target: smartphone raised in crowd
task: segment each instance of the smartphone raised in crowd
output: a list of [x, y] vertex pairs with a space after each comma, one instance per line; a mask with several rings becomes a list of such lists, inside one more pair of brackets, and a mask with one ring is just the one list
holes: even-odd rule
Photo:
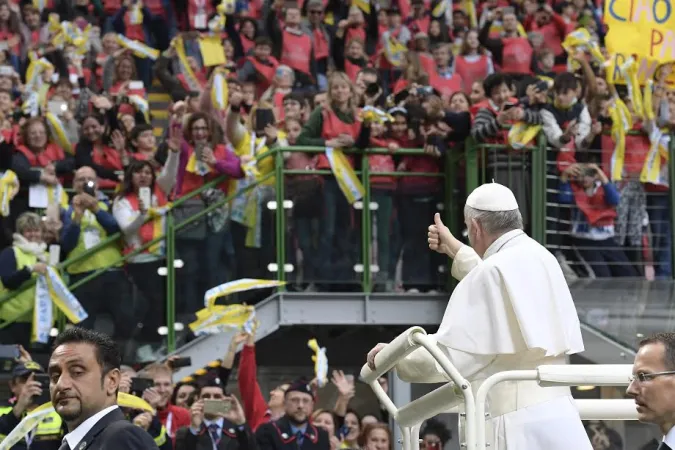
[[344, 439], [349, 433], [350, 432], [350, 428], [345, 425], [344, 425], [338, 429], [336, 435], [336, 436], [340, 441]]
[[272, 110], [267, 108], [257, 108], [255, 116], [255, 125], [256, 131], [260, 132], [264, 130], [267, 125], [274, 124], [274, 114]]
[[146, 390], [154, 387], [154, 381], [148, 378], [134, 377], [131, 381], [130, 393], [140, 396]]
[[144, 89], [144, 83], [141, 81], [135, 80], [137, 81], [130, 81], [128, 85], [128, 89], [131, 90], [139, 90]]
[[96, 198], [95, 187], [95, 182], [90, 180], [85, 183], [85, 184], [83, 188], [83, 192], [95, 198]]
[[188, 367], [191, 366], [191, 357], [183, 357], [170, 361], [169, 364], [172, 369], [176, 369], [184, 367]]
[[9, 360], [14, 361], [20, 357], [20, 351], [18, 345], [0, 345], [0, 360]]
[[142, 201], [143, 205], [146, 209], [152, 207], [151, 198], [151, 192], [150, 188], [146, 186], [147, 187], [140, 187], [139, 190], [139, 199]]
[[229, 412], [232, 408], [232, 404], [229, 399], [219, 400], [208, 399], [204, 401], [204, 414], [214, 415], [221, 414], [225, 414]]
[[53, 100], [48, 102], [48, 111], [52, 114], [56, 116], [60, 116], [64, 114], [68, 110], [68, 106], [67, 102], [58, 100]]
[[37, 373], [33, 375], [33, 380], [39, 383], [42, 390], [42, 394], [33, 398], [33, 403], [36, 405], [42, 405], [46, 403], [50, 402], [50, 393], [49, 389], [50, 385], [50, 380], [49, 375]]

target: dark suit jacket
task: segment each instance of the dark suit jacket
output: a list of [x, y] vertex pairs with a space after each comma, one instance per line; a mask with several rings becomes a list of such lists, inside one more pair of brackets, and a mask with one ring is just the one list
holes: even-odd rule
[[134, 425], [126, 419], [121, 409], [118, 408], [109, 413], [97, 422], [79, 443], [76, 449], [70, 450], [147, 450], [158, 449], [153, 439], [146, 431], [139, 427]]
[[258, 450], [330, 450], [330, 440], [327, 432], [321, 428], [316, 427], [308, 423], [302, 444], [299, 448], [295, 437], [291, 429], [291, 424], [288, 417], [284, 416], [276, 421], [261, 425], [256, 431]]
[[[256, 450], [257, 448], [254, 435], [248, 424], [243, 425], [243, 430], [224, 419], [221, 439], [218, 445], [218, 450]], [[199, 434], [195, 435], [190, 431], [189, 427], [182, 427], [177, 431], [175, 439], [176, 444], [175, 448], [179, 450], [212, 450], [213, 447], [211, 438], [207, 429], [203, 425]]]

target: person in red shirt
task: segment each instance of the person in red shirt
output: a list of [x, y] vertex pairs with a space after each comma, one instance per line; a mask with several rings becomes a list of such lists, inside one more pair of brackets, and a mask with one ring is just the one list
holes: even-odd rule
[[262, 95], [272, 84], [279, 63], [275, 58], [271, 56], [272, 48], [272, 42], [270, 38], [266, 37], [259, 37], [255, 39], [255, 44], [253, 48], [252, 54], [246, 57], [242, 66], [237, 73], [238, 79], [243, 82], [250, 81], [255, 81], [257, 88], [258, 96]]
[[461, 52], [455, 59], [455, 73], [459, 75], [465, 81], [464, 86], [464, 92], [468, 94], [471, 90], [470, 80], [483, 80], [489, 75], [494, 72], [494, 68], [492, 58], [488, 51], [480, 45], [478, 38], [478, 31], [472, 30], [467, 33], [462, 45]]
[[554, 11], [550, 5], [546, 4], [538, 4], [535, 14], [529, 14], [524, 21], [524, 26], [527, 31], [538, 31], [543, 35], [545, 47], [550, 49], [554, 52], [556, 59], [556, 64], [562, 65], [566, 64], [566, 54], [561, 45], [566, 35], [574, 29], [574, 25], [566, 23], [565, 19]]
[[[315, 48], [311, 33], [302, 27], [301, 11], [297, 6], [293, 6], [285, 8], [283, 21], [278, 17], [284, 2], [278, 0], [270, 10], [266, 22], [266, 29], [275, 46], [274, 53], [278, 57], [280, 64], [288, 66], [295, 72], [295, 88], [313, 90], [317, 79], [317, 64], [315, 56]], [[279, 28], [282, 22], [284, 27]]]
[[440, 93], [442, 97], [449, 97], [454, 93], [463, 89], [464, 82], [461, 74], [452, 68], [452, 57], [449, 45], [445, 44], [437, 44], [432, 50], [435, 66], [435, 70], [429, 73], [429, 84]]
[[503, 30], [501, 34], [497, 39], [490, 36], [490, 31], [495, 18], [495, 13], [491, 11], [487, 14], [487, 19], [480, 31], [479, 36], [480, 43], [491, 52], [494, 62], [500, 67], [502, 72], [511, 73], [527, 74], [531, 73], [533, 50], [527, 38], [519, 35], [518, 28], [518, 21], [514, 9], [510, 7], [502, 9], [502, 26]]

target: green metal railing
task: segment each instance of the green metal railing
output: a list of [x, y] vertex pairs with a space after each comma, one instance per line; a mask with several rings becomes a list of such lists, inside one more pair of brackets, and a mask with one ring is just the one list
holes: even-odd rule
[[[381, 172], [371, 173], [368, 156], [375, 154], [390, 154], [389, 149], [371, 149], [359, 152], [351, 151], [345, 152], [360, 158], [360, 170], [356, 172], [365, 188], [361, 218], [361, 255], [363, 266], [361, 281], [363, 291], [369, 293], [374, 289], [370, 264], [373, 235], [372, 231], [371, 190], [370, 175], [398, 177], [429, 177], [444, 178], [445, 199], [443, 213], [444, 221], [456, 235], [460, 236], [463, 201], [460, 197], [457, 182], [462, 163], [464, 164], [466, 193], [470, 192], [482, 183], [487, 182], [486, 164], [488, 152], [498, 152], [510, 158], [516, 153], [506, 150], [506, 145], [478, 144], [469, 138], [464, 144], [451, 148], [445, 156], [444, 173]], [[122, 257], [109, 266], [113, 268], [165, 239], [166, 259], [166, 323], [168, 330], [166, 345], [169, 352], [174, 351], [176, 346], [175, 316], [176, 286], [176, 269], [174, 265], [176, 255], [176, 236], [179, 231], [203, 218], [208, 214], [274, 177], [276, 205], [275, 224], [276, 249], [275, 254], [277, 266], [276, 278], [281, 281], [287, 281], [285, 269], [286, 253], [286, 217], [283, 206], [285, 195], [284, 177], [296, 175], [332, 175], [330, 170], [289, 170], [284, 167], [284, 152], [323, 153], [325, 147], [291, 147], [274, 149], [256, 156], [257, 161], [273, 156], [276, 168], [254, 183], [178, 223], [170, 212], [167, 217], [165, 233]], [[546, 243], [546, 198], [547, 150], [545, 137], [540, 133], [534, 146], [527, 147], [519, 151], [527, 161], [531, 186], [530, 224], [532, 236], [540, 242]], [[109, 244], [118, 242], [122, 237], [119, 233], [105, 239], [96, 246], [59, 264], [56, 268], [66, 275], [68, 267], [89, 257]], [[207, 183], [198, 189], [173, 202], [173, 209], [224, 181], [227, 177], [221, 177]], [[73, 283], [67, 284], [71, 290], [83, 285], [107, 271], [107, 267], [95, 271]], [[19, 288], [0, 297], [0, 304], [31, 288], [35, 283], [34, 278]], [[399, 149], [395, 155], [425, 155], [421, 149]], [[0, 328], [4, 328], [20, 318], [16, 316], [0, 324]], [[669, 163], [671, 179], [675, 179], [675, 164]], [[675, 205], [675, 190], [670, 190], [671, 205]], [[671, 208], [671, 217], [675, 224], [675, 208]], [[448, 277], [448, 289], [453, 287], [452, 277]], [[66, 323], [62, 317], [58, 322], [61, 327]], [[422, 238], [420, 245], [425, 245]]]

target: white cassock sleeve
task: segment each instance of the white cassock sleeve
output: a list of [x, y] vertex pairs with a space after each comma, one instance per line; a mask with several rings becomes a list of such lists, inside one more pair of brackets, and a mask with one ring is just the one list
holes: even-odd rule
[[473, 248], [467, 245], [463, 245], [454, 257], [451, 269], [451, 273], [454, 278], [460, 281], [473, 269], [482, 262], [482, 258], [473, 250]]
[[[405, 382], [414, 383], [444, 383], [451, 380], [440, 365], [425, 348], [418, 348], [398, 363], [396, 367], [398, 377]], [[485, 368], [494, 361], [497, 355], [479, 355], [468, 353], [450, 348], [442, 344], [436, 343], [439, 348], [448, 358], [463, 377], [468, 379]], [[435, 343], [436, 341], [435, 335], [428, 335]]]

